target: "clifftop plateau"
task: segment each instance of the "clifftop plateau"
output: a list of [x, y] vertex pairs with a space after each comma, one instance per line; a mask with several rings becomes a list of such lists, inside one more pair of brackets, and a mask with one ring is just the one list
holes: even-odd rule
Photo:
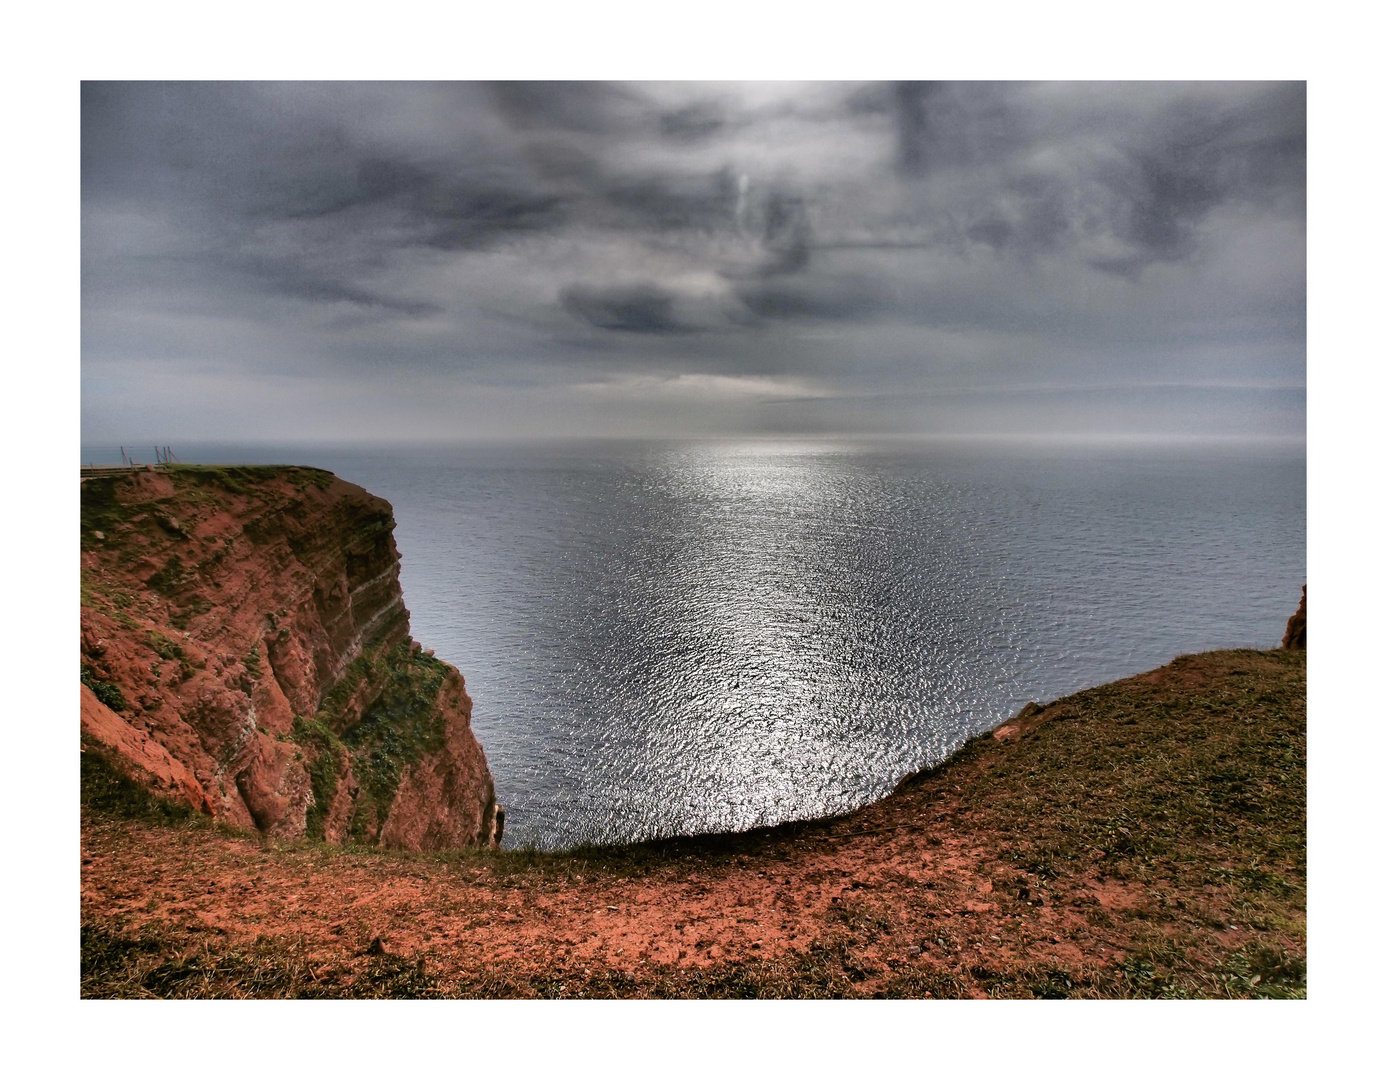
[[95, 747], [155, 793], [274, 837], [363, 842], [411, 850], [497, 845], [504, 822], [483, 751], [470, 730], [471, 704], [461, 674], [412, 640], [400, 583], [390, 504], [324, 471], [309, 468], [172, 466], [84, 474], [81, 483], [81, 725], [84, 748]]

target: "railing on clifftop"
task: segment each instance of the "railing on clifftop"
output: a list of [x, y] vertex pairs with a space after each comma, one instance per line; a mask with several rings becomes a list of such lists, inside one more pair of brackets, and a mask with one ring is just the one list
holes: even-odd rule
[[[117, 447], [100, 447], [96, 449], [106, 451], [119, 449], [122, 464], [118, 465], [97, 465], [91, 460], [87, 466], [81, 466], [81, 476], [126, 472], [136, 469], [151, 468], [180, 462], [169, 445], [152, 446], [155, 459], [154, 465], [137, 461], [134, 455], [139, 448], [121, 445]], [[88, 451], [92, 448], [85, 447]]]

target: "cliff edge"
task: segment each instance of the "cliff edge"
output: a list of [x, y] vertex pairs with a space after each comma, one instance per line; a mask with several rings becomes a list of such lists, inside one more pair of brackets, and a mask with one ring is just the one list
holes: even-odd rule
[[1302, 595], [1298, 609], [1288, 620], [1286, 630], [1281, 643], [1281, 648], [1306, 650], [1306, 592], [1307, 586], [1303, 585]]
[[413, 850], [498, 845], [504, 821], [483, 752], [470, 728], [471, 703], [461, 674], [412, 640], [400, 583], [390, 504], [324, 471], [306, 468], [170, 466], [84, 475], [81, 482], [81, 727], [84, 746], [94, 746], [152, 790], [220, 818], [277, 837], [352, 841]]

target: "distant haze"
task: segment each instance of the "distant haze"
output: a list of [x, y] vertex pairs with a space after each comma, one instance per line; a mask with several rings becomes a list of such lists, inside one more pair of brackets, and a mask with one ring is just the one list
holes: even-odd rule
[[1185, 83], [740, 84], [84, 83], [82, 94], [82, 441], [453, 439], [560, 435], [869, 434], [1109, 434], [1303, 437], [1305, 418], [1305, 84]]

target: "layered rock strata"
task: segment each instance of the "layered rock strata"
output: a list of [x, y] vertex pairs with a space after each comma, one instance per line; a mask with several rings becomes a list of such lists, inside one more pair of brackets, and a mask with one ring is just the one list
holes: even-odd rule
[[326, 472], [307, 468], [170, 466], [82, 477], [81, 724], [84, 744], [97, 746], [150, 788], [220, 818], [273, 836], [361, 842], [416, 850], [498, 844], [503, 820], [483, 751], [470, 729], [471, 704], [462, 675], [411, 640], [389, 504]]

